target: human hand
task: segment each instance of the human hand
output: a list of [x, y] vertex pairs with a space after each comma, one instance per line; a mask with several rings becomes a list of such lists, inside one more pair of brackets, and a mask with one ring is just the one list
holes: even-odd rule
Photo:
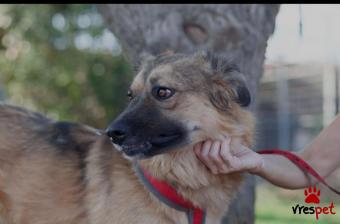
[[253, 151], [247, 147], [243, 145], [239, 144], [236, 149], [237, 150], [232, 151], [230, 146], [231, 138], [227, 138], [221, 141], [217, 141], [205, 140], [207, 141], [197, 143], [194, 147], [194, 151], [196, 155], [199, 159], [204, 164], [215, 174], [225, 174], [240, 171], [247, 171], [254, 174], [258, 174], [262, 170], [264, 165], [264, 161], [261, 155]]

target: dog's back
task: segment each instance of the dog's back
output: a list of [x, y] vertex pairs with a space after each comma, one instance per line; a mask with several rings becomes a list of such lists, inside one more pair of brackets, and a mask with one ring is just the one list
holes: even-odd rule
[[85, 163], [85, 159], [88, 150], [92, 143], [98, 138], [95, 130], [85, 126], [76, 123], [66, 122], [55, 122], [38, 113], [31, 112], [21, 108], [4, 104], [0, 104], [0, 209], [1, 215], [9, 223], [86, 223], [86, 216], [82, 201], [84, 192], [85, 181], [84, 177]]

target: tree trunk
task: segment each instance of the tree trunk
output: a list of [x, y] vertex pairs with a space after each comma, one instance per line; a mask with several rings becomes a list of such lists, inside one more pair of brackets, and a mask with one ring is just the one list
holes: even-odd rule
[[0, 82], [0, 104], [2, 100], [3, 102], [5, 99], [5, 94], [3, 90], [4, 89], [2, 85], [1, 84]]
[[[263, 71], [263, 64], [268, 37], [273, 33], [275, 25], [275, 18], [279, 9], [279, 5], [155, 5], [99, 5], [98, 7], [108, 26], [119, 39], [125, 53], [135, 64], [142, 53], [158, 54], [170, 49], [178, 53], [188, 53], [205, 49], [231, 57], [238, 63], [242, 71], [246, 75], [253, 101], [250, 109], [255, 111], [255, 101], [259, 80]], [[223, 223], [254, 223], [254, 181], [253, 177], [248, 177], [246, 183], [241, 189], [229, 211]]]

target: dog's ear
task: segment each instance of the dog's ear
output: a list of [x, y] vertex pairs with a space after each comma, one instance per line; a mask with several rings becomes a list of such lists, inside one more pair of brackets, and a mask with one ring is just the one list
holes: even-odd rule
[[139, 60], [134, 64], [133, 65], [134, 71], [136, 75], [143, 67], [143, 66], [147, 66], [148, 64], [154, 60], [155, 60], [156, 57], [148, 52], [144, 51], [139, 55]]
[[231, 62], [231, 60], [223, 56], [213, 54], [209, 52], [205, 52], [205, 57], [210, 64], [213, 74], [212, 78], [214, 83], [218, 85], [218, 87], [214, 88], [216, 90], [213, 94], [214, 101], [220, 101], [217, 103], [224, 107], [229, 105], [228, 102], [228, 98], [226, 89], [231, 89], [233, 97], [236, 102], [243, 107], [247, 106], [251, 103], [251, 99], [249, 90], [246, 83], [245, 76], [241, 73], [239, 69], [235, 64]]

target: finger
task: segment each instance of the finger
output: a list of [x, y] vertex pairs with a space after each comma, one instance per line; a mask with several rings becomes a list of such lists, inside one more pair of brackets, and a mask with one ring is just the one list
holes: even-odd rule
[[209, 158], [211, 162], [212, 162], [215, 167], [217, 171], [219, 171], [223, 169], [224, 162], [221, 157], [220, 154], [221, 145], [220, 141], [215, 141], [212, 145], [209, 154]]
[[229, 164], [229, 162], [231, 158], [232, 154], [231, 156], [230, 145], [231, 139], [229, 138], [225, 139], [227, 140], [222, 141], [221, 146], [220, 155], [222, 159], [223, 160]]
[[224, 163], [229, 169], [232, 168], [234, 158], [232, 154], [231, 155], [230, 144], [231, 140], [230, 138], [222, 142], [221, 146], [220, 155], [221, 157], [224, 162]]
[[202, 146], [202, 142], [197, 143], [195, 144], [193, 149], [196, 155], [196, 156], [200, 157], [200, 154]]
[[201, 152], [201, 157], [200, 157], [205, 165], [214, 173], [218, 172], [217, 171], [217, 169], [211, 160], [210, 161], [209, 154], [210, 150], [212, 146], [212, 141], [208, 140], [209, 141], [205, 141], [203, 144]]
[[230, 153], [230, 144], [231, 138], [229, 137], [225, 137], [225, 140], [222, 141], [221, 144], [219, 152], [219, 158], [220, 158], [222, 162], [220, 164], [219, 168], [219, 172], [224, 173], [229, 173], [231, 171], [229, 167], [230, 165], [230, 159], [231, 155], [228, 155], [224, 156], [228, 159], [224, 159], [223, 156], [223, 154], [228, 153], [226, 154]]
[[212, 142], [209, 140], [205, 140], [207, 141], [202, 142], [200, 146], [201, 147], [197, 147], [198, 156], [203, 163], [207, 166], [206, 161], [207, 154], [209, 153], [209, 149], [211, 146]]

